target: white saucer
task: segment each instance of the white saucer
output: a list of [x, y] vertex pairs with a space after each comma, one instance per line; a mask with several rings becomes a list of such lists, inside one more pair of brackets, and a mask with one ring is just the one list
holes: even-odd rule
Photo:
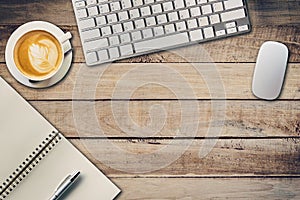
[[[21, 26], [13, 32], [8, 41], [6, 46], [5, 55], [6, 64], [10, 73], [17, 81], [26, 86], [33, 88], [44, 88], [52, 86], [57, 83], [65, 77], [70, 68], [72, 62], [72, 58], [73, 54], [71, 50], [65, 54], [65, 58], [62, 65], [61, 69], [52, 77], [46, 80], [42, 81], [29, 81], [29, 79], [25, 77], [18, 71], [13, 59], [13, 55], [14, 47], [19, 38], [26, 32], [33, 30], [51, 30], [54, 36], [59, 37], [65, 33], [61, 29], [54, 25], [48, 22], [38, 21], [32, 21], [34, 22], [29, 22]], [[64, 44], [64, 48], [67, 49], [71, 48], [71, 44], [69, 40]]]

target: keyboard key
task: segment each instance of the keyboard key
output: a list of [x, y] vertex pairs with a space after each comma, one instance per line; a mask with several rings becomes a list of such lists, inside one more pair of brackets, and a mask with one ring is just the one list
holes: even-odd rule
[[140, 20], [136, 20], [134, 23], [136, 29], [142, 28], [146, 26], [145, 25], [144, 19], [138, 19]]
[[77, 15], [79, 19], [82, 18], [87, 17], [87, 13], [86, 9], [81, 9], [77, 10]]
[[223, 7], [223, 6], [222, 2], [217, 2], [219, 3], [215, 3], [214, 2], [213, 7], [214, 12], [219, 12], [224, 10]]
[[90, 50], [100, 48], [107, 47], [108, 45], [108, 43], [107, 38], [102, 38], [97, 40], [86, 42], [85, 45], [87, 51]]
[[196, 4], [195, 0], [185, 0], [186, 5], [187, 7], [191, 6], [196, 5]]
[[129, 45], [120, 46], [120, 52], [122, 56], [129, 55], [133, 54], [133, 49], [131, 44], [127, 44]]
[[141, 31], [135, 31], [137, 32], [132, 32], [131, 35], [132, 40], [134, 41], [142, 39], [142, 36]]
[[93, 5], [97, 4], [97, 0], [88, 0], [86, 1], [87, 5]]
[[149, 6], [144, 7], [140, 8], [141, 16], [147, 16], [151, 14], [151, 11]]
[[218, 30], [220, 31], [216, 31], [216, 36], [222, 36], [226, 34], [225, 30]]
[[146, 25], [149, 26], [155, 25], [156, 23], [155, 17], [148, 17], [150, 18], [146, 18]]
[[174, 1], [175, 9], [179, 9], [184, 8], [184, 1], [182, 0], [176, 0]]
[[233, 28], [227, 29], [227, 33], [229, 34], [236, 33], [237, 32], [237, 28], [235, 27]]
[[92, 7], [88, 8], [89, 17], [90, 16], [98, 15], [98, 10], [97, 6]]
[[243, 0], [226, 0], [228, 1], [224, 1], [224, 6], [226, 10], [234, 8], [241, 7], [243, 6]]
[[174, 9], [173, 4], [172, 2], [165, 2], [167, 3], [163, 3], [163, 9], [165, 12], [170, 11]]
[[209, 17], [204, 16], [206, 17], [201, 17], [198, 19], [199, 25], [200, 26], [205, 26], [209, 25], [208, 18]]
[[101, 61], [105, 61], [109, 59], [109, 57], [107, 51], [108, 50], [101, 50], [97, 52], [98, 54], [99, 60]]
[[147, 4], [154, 3], [154, 0], [145, 0], [146, 5]]
[[110, 46], [116, 45], [120, 44], [119, 37], [117, 36], [111, 36], [109, 39]]
[[108, 23], [114, 23], [118, 21], [117, 19], [117, 15], [115, 14], [109, 14], [111, 15], [107, 15], [107, 19]]
[[165, 14], [161, 15], [159, 15], [156, 17], [157, 21], [158, 24], [162, 24], [167, 22], [167, 18]]
[[212, 27], [208, 27], [203, 29], [205, 39], [206, 38], [210, 38], [214, 37], [214, 32]]
[[168, 17], [170, 22], [177, 21], [179, 19], [178, 16], [177, 12], [170, 12], [172, 13], [168, 13]]
[[104, 5], [99, 5], [98, 8], [99, 8], [99, 12], [100, 14], [104, 14], [109, 12], [109, 8], [108, 4], [102, 4]]
[[203, 5], [205, 6], [201, 6], [202, 12], [204, 15], [212, 13], [212, 10], [211, 5]]
[[175, 32], [175, 28], [174, 24], [167, 24], [169, 25], [165, 25], [164, 27], [166, 34], [174, 33]]
[[209, 1], [207, 0], [196, 0], [196, 2], [198, 5], [207, 3]]
[[198, 30], [190, 31], [190, 37], [191, 41], [195, 41], [202, 40], [203, 39], [203, 35], [201, 30], [200, 29]]
[[105, 25], [107, 23], [106, 20], [105, 16], [101, 16], [96, 18], [97, 25]]
[[117, 11], [121, 9], [120, 4], [119, 2], [112, 2], [111, 4], [110, 2], [110, 7], [112, 12], [115, 11]]
[[92, 28], [90, 27], [95, 27], [95, 20], [92, 18], [88, 19], [80, 21], [79, 20], [79, 24], [81, 28], [81, 29]]
[[153, 37], [153, 34], [152, 29], [144, 29], [146, 30], [142, 30], [143, 39], [144, 38], [148, 38]]
[[192, 17], [196, 17], [201, 15], [201, 12], [199, 7], [193, 7], [195, 8], [191, 8], [190, 11]]
[[197, 26], [197, 20], [195, 19], [191, 19], [187, 21], [188, 28], [191, 29], [198, 27]]
[[125, 22], [123, 25], [124, 29], [124, 31], [130, 31], [134, 29], [133, 22], [131, 21], [127, 21], [129, 22]]
[[118, 15], [120, 21], [126, 20], [130, 17], [128, 17], [128, 12], [126, 11], [122, 11], [124, 12], [119, 12]]
[[210, 18], [211, 25], [212, 24], [220, 23], [220, 19], [218, 14], [214, 15], [211, 15]]
[[110, 48], [109, 50], [109, 54], [110, 58], [118, 58], [119, 56], [119, 51], [117, 47], [113, 47], [115, 48]]
[[231, 23], [226, 23], [225, 26], [227, 29], [230, 28], [236, 27], [236, 22], [229, 22]]
[[110, 35], [112, 33], [111, 28], [110, 26], [105, 26], [107, 27], [102, 27], [101, 30], [101, 35], [104, 36]]
[[176, 23], [176, 29], [177, 31], [181, 31], [186, 30], [186, 25], [184, 21]]
[[234, 20], [246, 17], [245, 10], [243, 9], [238, 9], [240, 10], [235, 10], [223, 13], [221, 13], [221, 18], [222, 22], [225, 22]]
[[170, 46], [171, 43], [173, 47], [174, 46], [182, 44], [189, 42], [189, 39], [187, 33], [185, 32], [186, 33], [181, 33], [164, 37], [154, 38], [150, 40], [145, 40], [134, 44], [134, 48], [137, 53], [142, 52], [144, 52], [150, 50], [160, 50]]
[[119, 33], [123, 31], [122, 25], [120, 24], [116, 24], [112, 26], [113, 33]]
[[99, 29], [92, 29], [94, 30], [90, 30], [88, 31], [82, 32], [82, 36], [84, 40], [92, 39], [93, 38], [100, 37], [100, 33]]
[[151, 7], [153, 14], [160, 13], [162, 12], [162, 9], [161, 4], [155, 4], [157, 5], [152, 5]]
[[133, 4], [133, 6], [139, 6], [143, 5], [143, 1], [141, 0], [132, 0]]
[[88, 62], [88, 64], [92, 64], [97, 62], [98, 60], [98, 58], [96, 52], [89, 52], [91, 53], [87, 53], [86, 57], [87, 55], [86, 59], [87, 57], [86, 62]]
[[129, 33], [127, 33], [120, 35], [121, 44], [122, 43], [127, 43], [131, 41]]
[[132, 7], [131, 0], [121, 0], [121, 5], [123, 9], [129, 8]]
[[239, 26], [238, 29], [240, 31], [245, 31], [249, 30], [249, 29], [248, 25], [241, 25], [243, 26]]
[[159, 36], [164, 34], [164, 28], [161, 26], [157, 27], [155, 27], [153, 31], [154, 32], [154, 36]]
[[130, 10], [129, 13], [131, 19], [137, 18], [141, 15], [140, 14], [138, 9], [132, 9], [134, 10]]
[[186, 19], [190, 17], [189, 12], [188, 10], [181, 10], [180, 12], [179, 10], [179, 15], [180, 19]]
[[85, 1], [80, 1], [82, 2], [76, 2], [75, 5], [76, 8], [83, 7], [85, 6]]

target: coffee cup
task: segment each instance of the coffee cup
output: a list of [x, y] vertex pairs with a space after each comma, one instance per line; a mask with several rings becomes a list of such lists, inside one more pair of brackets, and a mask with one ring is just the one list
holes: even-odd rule
[[15, 43], [13, 53], [13, 61], [19, 73], [28, 79], [34, 81], [43, 81], [49, 79], [55, 75], [60, 69], [62, 67], [65, 55], [71, 48], [67, 46], [69, 45], [64, 45], [72, 36], [70, 32], [65, 33], [60, 35], [55, 34], [50, 28], [48, 29], [46, 25], [42, 27], [34, 27], [28, 28], [19, 35]]

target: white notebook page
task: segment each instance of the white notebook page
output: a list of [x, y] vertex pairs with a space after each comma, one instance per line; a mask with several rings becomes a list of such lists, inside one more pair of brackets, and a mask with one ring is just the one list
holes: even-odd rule
[[[6, 199], [17, 200], [29, 199], [34, 200], [48, 199], [54, 192], [57, 187], [64, 178], [75, 171], [79, 170], [81, 174], [76, 182], [64, 195], [62, 199], [79, 200], [84, 199], [93, 200], [112, 199], [121, 191], [102, 173], [86, 158], [68, 141], [63, 137], [58, 143], [29, 174], [24, 180], [20, 182], [16, 188], [8, 195]], [[1, 181], [10, 175], [19, 165], [55, 128], [36, 111], [0, 77], [0, 93], [1, 97], [0, 106], [0, 156], [1, 162], [0, 175]]]

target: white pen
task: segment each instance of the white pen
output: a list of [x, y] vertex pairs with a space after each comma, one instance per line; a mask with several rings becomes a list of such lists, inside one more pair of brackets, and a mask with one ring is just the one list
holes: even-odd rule
[[80, 174], [80, 171], [77, 171], [72, 174], [68, 175], [62, 182], [55, 191], [55, 193], [51, 196], [49, 200], [55, 200], [59, 199], [60, 196], [73, 184]]

